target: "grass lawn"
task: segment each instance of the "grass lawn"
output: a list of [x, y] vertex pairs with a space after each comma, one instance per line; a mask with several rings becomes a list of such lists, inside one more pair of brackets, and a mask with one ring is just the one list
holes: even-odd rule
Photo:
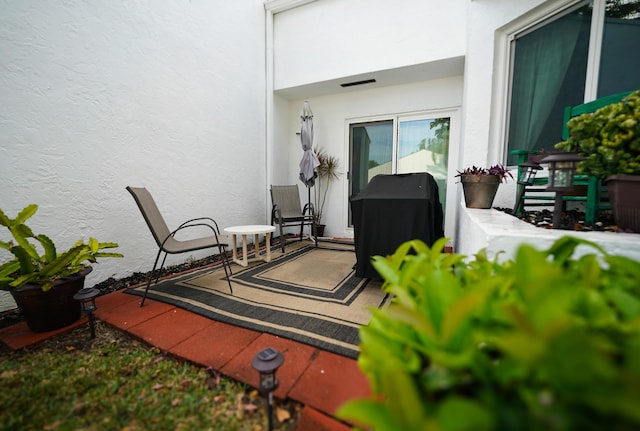
[[[34, 347], [15, 352], [2, 352], [0, 358], [0, 430], [220, 430], [240, 430], [259, 431], [268, 429], [265, 401], [255, 390], [202, 367], [176, 360], [98, 321], [95, 339], [90, 340], [88, 328], [84, 326], [46, 341]], [[283, 402], [274, 407], [274, 427], [278, 430], [295, 430], [301, 407], [297, 403]]]

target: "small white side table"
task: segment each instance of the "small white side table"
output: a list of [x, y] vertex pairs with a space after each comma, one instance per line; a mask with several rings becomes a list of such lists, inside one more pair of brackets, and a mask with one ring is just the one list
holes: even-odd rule
[[[262, 260], [266, 262], [271, 262], [271, 242], [270, 244], [271, 233], [275, 231], [275, 226], [265, 225], [245, 225], [243, 226], [234, 226], [225, 228], [224, 232], [232, 236], [232, 260], [240, 266], [247, 267], [250, 261]], [[247, 235], [254, 235], [254, 258], [248, 259]], [[265, 234], [265, 254], [261, 255], [259, 251], [259, 234]], [[242, 235], [242, 249], [243, 255], [241, 261], [237, 255], [237, 236]]]

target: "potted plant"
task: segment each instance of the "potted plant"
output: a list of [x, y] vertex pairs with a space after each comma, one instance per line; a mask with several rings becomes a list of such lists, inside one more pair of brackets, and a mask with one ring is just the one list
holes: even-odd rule
[[513, 178], [512, 174], [502, 164], [497, 164], [487, 168], [473, 166], [468, 167], [461, 171], [457, 171], [456, 177], [460, 177], [460, 182], [462, 183], [466, 207], [471, 208], [490, 209], [500, 183], [507, 180], [508, 177]]
[[83, 286], [85, 277], [93, 269], [86, 263], [96, 263], [98, 258], [109, 257], [122, 257], [121, 253], [105, 252], [100, 250], [118, 247], [117, 243], [110, 242], [102, 243], [91, 237], [87, 242], [80, 240], [65, 252], [58, 253], [52, 240], [46, 235], [35, 233], [24, 223], [37, 212], [38, 205], [32, 204], [25, 207], [14, 219], [9, 218], [0, 208], [0, 224], [8, 229], [12, 237], [9, 241], [0, 240], [0, 248], [8, 251], [13, 255], [13, 259], [0, 265], [0, 289], [10, 291], [29, 328], [35, 332], [43, 332], [67, 326], [80, 318], [80, 303], [72, 298]]
[[567, 124], [569, 134], [568, 139], [555, 145], [557, 149], [578, 153], [586, 158], [577, 165], [577, 173], [595, 176], [603, 180], [608, 188], [614, 217], [621, 228], [628, 228], [640, 233], [640, 89], [626, 96], [619, 102], [604, 106], [591, 113], [587, 113], [571, 118]]
[[471, 261], [460, 255], [442, 252], [447, 239], [438, 240], [431, 248], [417, 239], [401, 245], [392, 256], [374, 256], [373, 265], [386, 281], [382, 288], [392, 299], [390, 304], [373, 311], [370, 322], [360, 328], [360, 352], [357, 365], [368, 378], [372, 389], [371, 397], [348, 402], [338, 410], [338, 417], [377, 431], [412, 430], [623, 430], [640, 429], [640, 417], [638, 413], [640, 370], [640, 262], [621, 256], [607, 254], [597, 244], [566, 235], [544, 251], [522, 244], [513, 258], [505, 261], [490, 260], [482, 250]]
[[333, 155], [329, 155], [325, 150], [316, 148], [314, 150], [320, 164], [317, 168], [316, 188], [314, 190], [315, 204], [315, 227], [317, 236], [323, 236], [325, 226], [322, 222], [322, 216], [328, 191], [332, 182], [340, 177], [337, 170], [339, 165], [339, 159]]

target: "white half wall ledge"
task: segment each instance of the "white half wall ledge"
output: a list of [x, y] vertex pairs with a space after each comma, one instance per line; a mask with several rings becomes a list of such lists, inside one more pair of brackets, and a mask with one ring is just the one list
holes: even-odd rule
[[[536, 227], [501, 211], [493, 209], [470, 209], [461, 202], [458, 236], [455, 252], [470, 257], [483, 248], [486, 248], [489, 259], [494, 259], [498, 254], [498, 261], [502, 262], [514, 258], [517, 250], [521, 244], [529, 244], [540, 250], [548, 249], [559, 237], [570, 235], [596, 243], [609, 254], [625, 256], [640, 261], [640, 234], [605, 232], [591, 232], [547, 229]], [[573, 258], [588, 254], [599, 253], [594, 248], [580, 245], [576, 250]]]

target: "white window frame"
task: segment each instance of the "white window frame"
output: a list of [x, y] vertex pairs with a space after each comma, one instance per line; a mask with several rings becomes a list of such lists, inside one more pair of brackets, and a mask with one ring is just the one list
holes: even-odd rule
[[[562, 0], [555, 2], [547, 2], [539, 7], [497, 30], [494, 49], [494, 81], [491, 108], [490, 133], [490, 142], [501, 142], [501, 148], [497, 149], [503, 161], [507, 161], [508, 151], [508, 144], [511, 83], [511, 68], [513, 57], [512, 42], [519, 36], [544, 24], [556, 15], [566, 13], [571, 9], [582, 6], [585, 0]], [[596, 99], [600, 57], [604, 20], [604, 8], [605, 0], [593, 0], [593, 10], [584, 97], [584, 102], [588, 102]]]

